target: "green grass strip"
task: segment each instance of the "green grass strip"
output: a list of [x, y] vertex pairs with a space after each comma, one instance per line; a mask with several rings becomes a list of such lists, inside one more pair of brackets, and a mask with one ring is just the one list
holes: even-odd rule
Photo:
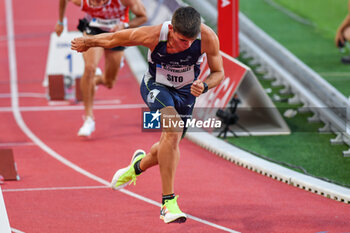
[[[321, 5], [320, 1], [314, 0], [302, 1], [304, 0], [287, 1], [279, 0], [274, 2], [289, 2], [299, 3], [301, 8], [304, 7], [303, 13], [295, 12], [294, 13], [311, 21], [315, 18], [323, 18], [314, 24], [317, 26], [308, 25], [298, 22], [283, 12], [270, 5], [266, 1], [258, 0], [242, 0], [240, 3], [240, 10], [246, 15], [258, 26], [273, 38], [284, 46], [312, 69], [318, 73], [333, 86], [346, 96], [350, 96], [350, 65], [345, 65], [340, 62], [340, 58], [343, 56], [335, 46], [331, 34], [335, 31], [331, 31], [329, 25], [335, 25], [340, 19], [345, 17], [344, 10], [338, 13], [343, 15], [334, 19], [330, 19], [331, 15], [322, 15], [326, 11], [331, 9], [329, 5], [323, 3], [326, 2], [340, 2], [332, 0], [323, 0]], [[304, 13], [306, 9], [314, 14]], [[347, 9], [347, 3], [342, 7]], [[327, 25], [320, 24], [327, 21]], [[314, 11], [320, 11], [316, 14]], [[321, 7], [325, 9], [320, 10]], [[292, 11], [294, 9], [287, 9]], [[326, 16], [327, 20], [324, 19]]]

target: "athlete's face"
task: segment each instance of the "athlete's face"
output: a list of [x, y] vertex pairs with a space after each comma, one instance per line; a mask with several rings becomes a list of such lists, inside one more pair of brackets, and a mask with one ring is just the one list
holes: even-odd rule
[[181, 51], [185, 50], [189, 48], [196, 38], [188, 38], [177, 32], [173, 31], [173, 46], [175, 46]]
[[90, 6], [98, 8], [99, 7], [101, 7], [105, 5], [108, 1], [109, 0], [89, 0]]

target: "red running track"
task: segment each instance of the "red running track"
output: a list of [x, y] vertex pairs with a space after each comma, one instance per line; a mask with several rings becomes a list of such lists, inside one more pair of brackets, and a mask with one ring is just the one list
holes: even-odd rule
[[[141, 107], [143, 103], [140, 97], [138, 84], [127, 66], [122, 69], [116, 86], [113, 90], [99, 89], [96, 98], [96, 107], [108, 106], [110, 109], [96, 109], [97, 129], [91, 140], [82, 140], [75, 135], [82, 122], [81, 104], [75, 105], [64, 105], [66, 109], [49, 105], [45, 97], [45, 90], [41, 85], [44, 75], [50, 34], [57, 19], [57, 1], [13, 1], [13, 8], [17, 72], [20, 113], [28, 130], [24, 130], [15, 119], [11, 108], [9, 55], [6, 26], [5, 1], [0, 2], [0, 63], [0, 148], [10, 147], [14, 150], [15, 158], [21, 180], [8, 182], [1, 186], [11, 227], [19, 232], [146, 232], [284, 232], [350, 232], [350, 206], [296, 188], [245, 169], [216, 156], [185, 139], [181, 143], [181, 156], [176, 179], [176, 193], [180, 195], [179, 204], [183, 211], [191, 215], [185, 224], [165, 224], [159, 220], [159, 204], [161, 193], [159, 172], [157, 168], [152, 168], [139, 177], [136, 186], [131, 185], [121, 192], [111, 190], [106, 186], [116, 170], [128, 164], [134, 150], [141, 148], [147, 150], [159, 137], [159, 133], [141, 133]], [[70, 4], [68, 7], [69, 25], [73, 30], [79, 15], [78, 8]]]

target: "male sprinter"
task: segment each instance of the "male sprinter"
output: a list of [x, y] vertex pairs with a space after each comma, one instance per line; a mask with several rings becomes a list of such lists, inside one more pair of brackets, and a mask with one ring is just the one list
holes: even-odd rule
[[[219, 52], [219, 42], [215, 33], [207, 26], [201, 23], [200, 15], [193, 7], [181, 7], [174, 12], [171, 22], [167, 22], [156, 26], [148, 26], [125, 30], [113, 33], [97, 35], [92, 37], [85, 37], [75, 38], [72, 42], [72, 49], [81, 52], [85, 51], [91, 47], [99, 46], [107, 48], [118, 46], [128, 46], [141, 45], [149, 48], [149, 68], [143, 79], [141, 86], [141, 95], [151, 111], [160, 110], [162, 117], [166, 115], [172, 116], [170, 120], [174, 122], [182, 121], [179, 115], [191, 115], [196, 97], [219, 84], [224, 77], [222, 58]], [[186, 222], [186, 215], [179, 209], [174, 191], [175, 171], [180, 157], [179, 144], [183, 131], [179, 128], [173, 126], [162, 132], [159, 142], [155, 143], [147, 154], [141, 150], [137, 150], [132, 157], [131, 163], [128, 167], [118, 170], [113, 177], [111, 185], [113, 189], [119, 189], [134, 181], [140, 173], [155, 165], [159, 165], [162, 184], [162, 204], [160, 217], [165, 223], [178, 222]], [[210, 73], [204, 82], [196, 78], [200, 71], [200, 64], [204, 52], [207, 57]]]
[[[86, 13], [85, 17], [79, 21], [78, 29], [86, 36], [109, 32], [114, 32], [129, 28], [137, 27], [147, 21], [146, 12], [141, 0], [60, 0], [59, 7], [59, 18], [55, 30], [59, 37], [63, 30], [63, 20], [67, 3], [69, 1], [78, 6]], [[85, 112], [84, 117], [84, 123], [78, 132], [78, 136], [88, 137], [95, 129], [95, 121], [93, 113], [93, 102], [95, 91], [95, 85], [101, 84], [110, 89], [113, 87], [124, 53], [124, 47], [118, 46], [109, 49], [97, 48], [93, 48], [83, 53], [83, 57], [85, 64], [84, 72], [80, 83], [83, 99]], [[99, 74], [96, 69], [104, 53], [105, 59], [105, 73]], [[129, 9], [136, 16], [129, 22]]]

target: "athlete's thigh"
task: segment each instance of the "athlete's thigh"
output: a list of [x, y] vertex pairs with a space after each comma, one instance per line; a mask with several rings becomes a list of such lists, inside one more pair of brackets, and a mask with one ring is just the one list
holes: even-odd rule
[[104, 51], [104, 49], [100, 47], [93, 47], [87, 50], [87, 51], [83, 53], [83, 57], [85, 65], [85, 67], [90, 68], [95, 68], [97, 67], [99, 63], [101, 58], [102, 58]]
[[105, 70], [104, 72], [105, 76], [105, 80], [113, 82], [116, 78], [119, 70], [120, 69], [120, 65], [124, 55], [124, 51], [117, 51], [113, 50], [105, 49]]
[[168, 88], [160, 84], [155, 83], [154, 78], [150, 78], [145, 75], [140, 87], [141, 93], [141, 95], [144, 101], [150, 109], [152, 111], [154, 111], [162, 109], [170, 106], [174, 107], [174, 100]]

